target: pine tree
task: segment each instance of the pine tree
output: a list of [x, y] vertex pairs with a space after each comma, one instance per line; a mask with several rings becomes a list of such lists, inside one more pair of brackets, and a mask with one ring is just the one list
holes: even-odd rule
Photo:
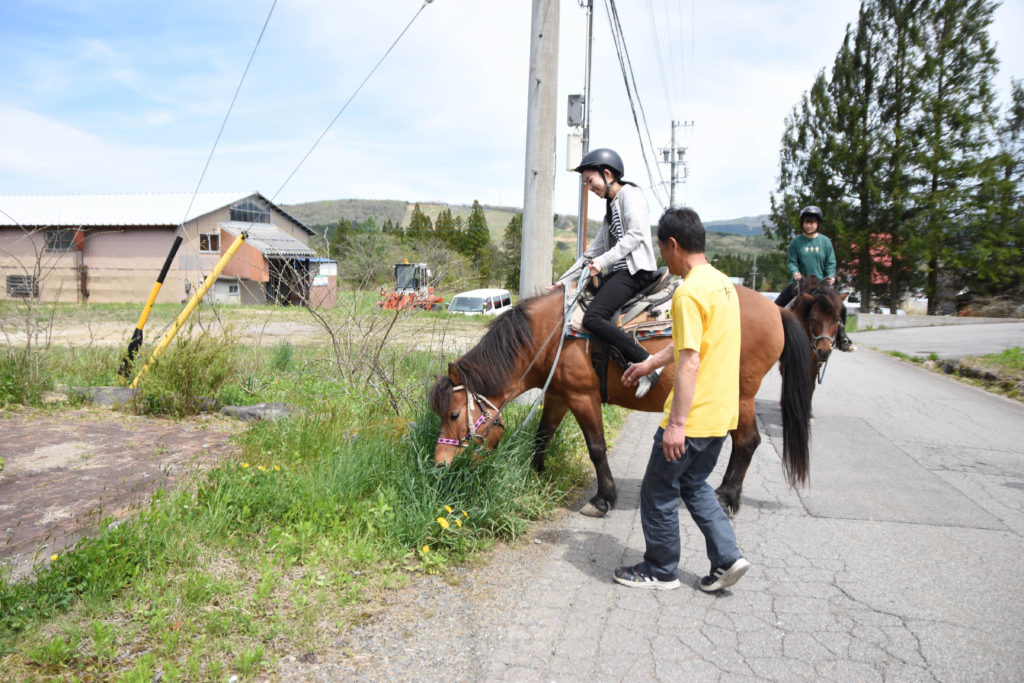
[[328, 246], [328, 253], [330, 258], [337, 260], [344, 256], [346, 250], [346, 246], [355, 233], [355, 228], [352, 222], [348, 219], [342, 218], [337, 223], [332, 230], [330, 236]]
[[522, 213], [517, 213], [509, 221], [504, 231], [502, 244], [504, 279], [505, 287], [512, 291], [519, 291], [521, 264], [522, 222]]
[[996, 5], [992, 0], [939, 0], [933, 8], [924, 34], [927, 46], [920, 82], [923, 88], [920, 127], [923, 145], [916, 160], [925, 176], [926, 184], [921, 193], [922, 218], [921, 227], [927, 270], [928, 313], [938, 313], [939, 270], [956, 273], [974, 270], [972, 250], [986, 208], [978, 205], [979, 191], [995, 182], [997, 168], [989, 153], [995, 122], [993, 78], [997, 65], [994, 48], [989, 41], [988, 32]]
[[412, 242], [419, 243], [426, 239], [432, 232], [433, 227], [429, 218], [422, 211], [419, 204], [416, 203], [412, 212], [408, 229], [406, 231], [406, 237]]
[[434, 230], [437, 237], [444, 245], [454, 248], [456, 241], [455, 223], [450, 208], [446, 207], [440, 211], [434, 225]]
[[483, 251], [490, 242], [490, 234], [483, 209], [478, 200], [474, 200], [471, 214], [466, 223], [465, 238], [462, 242], [462, 253], [475, 261], [479, 266]]

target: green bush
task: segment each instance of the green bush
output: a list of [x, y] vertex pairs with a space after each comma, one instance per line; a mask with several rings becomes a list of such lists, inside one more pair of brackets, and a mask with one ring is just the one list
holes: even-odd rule
[[196, 334], [191, 326], [185, 334], [180, 334], [140, 380], [139, 386], [140, 392], [136, 402], [138, 411], [142, 413], [169, 414], [180, 417], [198, 414], [217, 396], [221, 388], [236, 372], [237, 343], [233, 335], [228, 331], [215, 335], [205, 329]]

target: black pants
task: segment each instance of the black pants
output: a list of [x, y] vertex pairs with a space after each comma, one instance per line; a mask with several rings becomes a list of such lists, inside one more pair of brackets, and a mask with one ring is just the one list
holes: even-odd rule
[[633, 363], [645, 361], [650, 354], [619, 328], [611, 319], [615, 312], [625, 303], [651, 282], [654, 273], [647, 271], [639, 271], [631, 276], [628, 270], [624, 269], [610, 274], [600, 286], [582, 319], [583, 326], [594, 336], [619, 350], [627, 361]]
[[795, 280], [792, 280], [780, 293], [775, 300], [776, 304], [781, 307], [785, 307], [796, 295], [799, 289], [799, 282]]

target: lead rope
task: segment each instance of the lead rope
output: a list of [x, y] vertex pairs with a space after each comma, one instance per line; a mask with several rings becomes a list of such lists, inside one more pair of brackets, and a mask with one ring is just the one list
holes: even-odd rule
[[[519, 432], [530, 422], [538, 406], [544, 397], [556, 370], [569, 326], [569, 321], [572, 313], [584, 293], [583, 285], [588, 275], [588, 271], [585, 267], [581, 272], [576, 284], [576, 292], [571, 301], [569, 301], [569, 292], [567, 287], [563, 286], [564, 295], [563, 312], [563, 323], [561, 331], [560, 340], [554, 361], [551, 369], [539, 396], [534, 402], [526, 418], [520, 425]], [[539, 354], [539, 352], [527, 369], [531, 368]]]

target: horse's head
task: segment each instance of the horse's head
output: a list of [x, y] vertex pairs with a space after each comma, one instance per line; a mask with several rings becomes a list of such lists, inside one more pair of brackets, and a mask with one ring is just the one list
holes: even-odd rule
[[441, 429], [434, 455], [435, 463], [447, 465], [462, 449], [471, 444], [480, 444], [493, 449], [505, 432], [499, 409], [486, 397], [474, 391], [466, 382], [455, 362], [448, 365], [448, 375], [439, 377], [429, 392], [428, 396], [431, 408], [441, 419]]
[[810, 335], [811, 346], [819, 362], [827, 361], [834, 346], [838, 328], [842, 319], [843, 301], [847, 295], [841, 295], [824, 281], [820, 281], [813, 277], [806, 277], [801, 282], [801, 291], [799, 305], [794, 308], [794, 312], [805, 321]]

